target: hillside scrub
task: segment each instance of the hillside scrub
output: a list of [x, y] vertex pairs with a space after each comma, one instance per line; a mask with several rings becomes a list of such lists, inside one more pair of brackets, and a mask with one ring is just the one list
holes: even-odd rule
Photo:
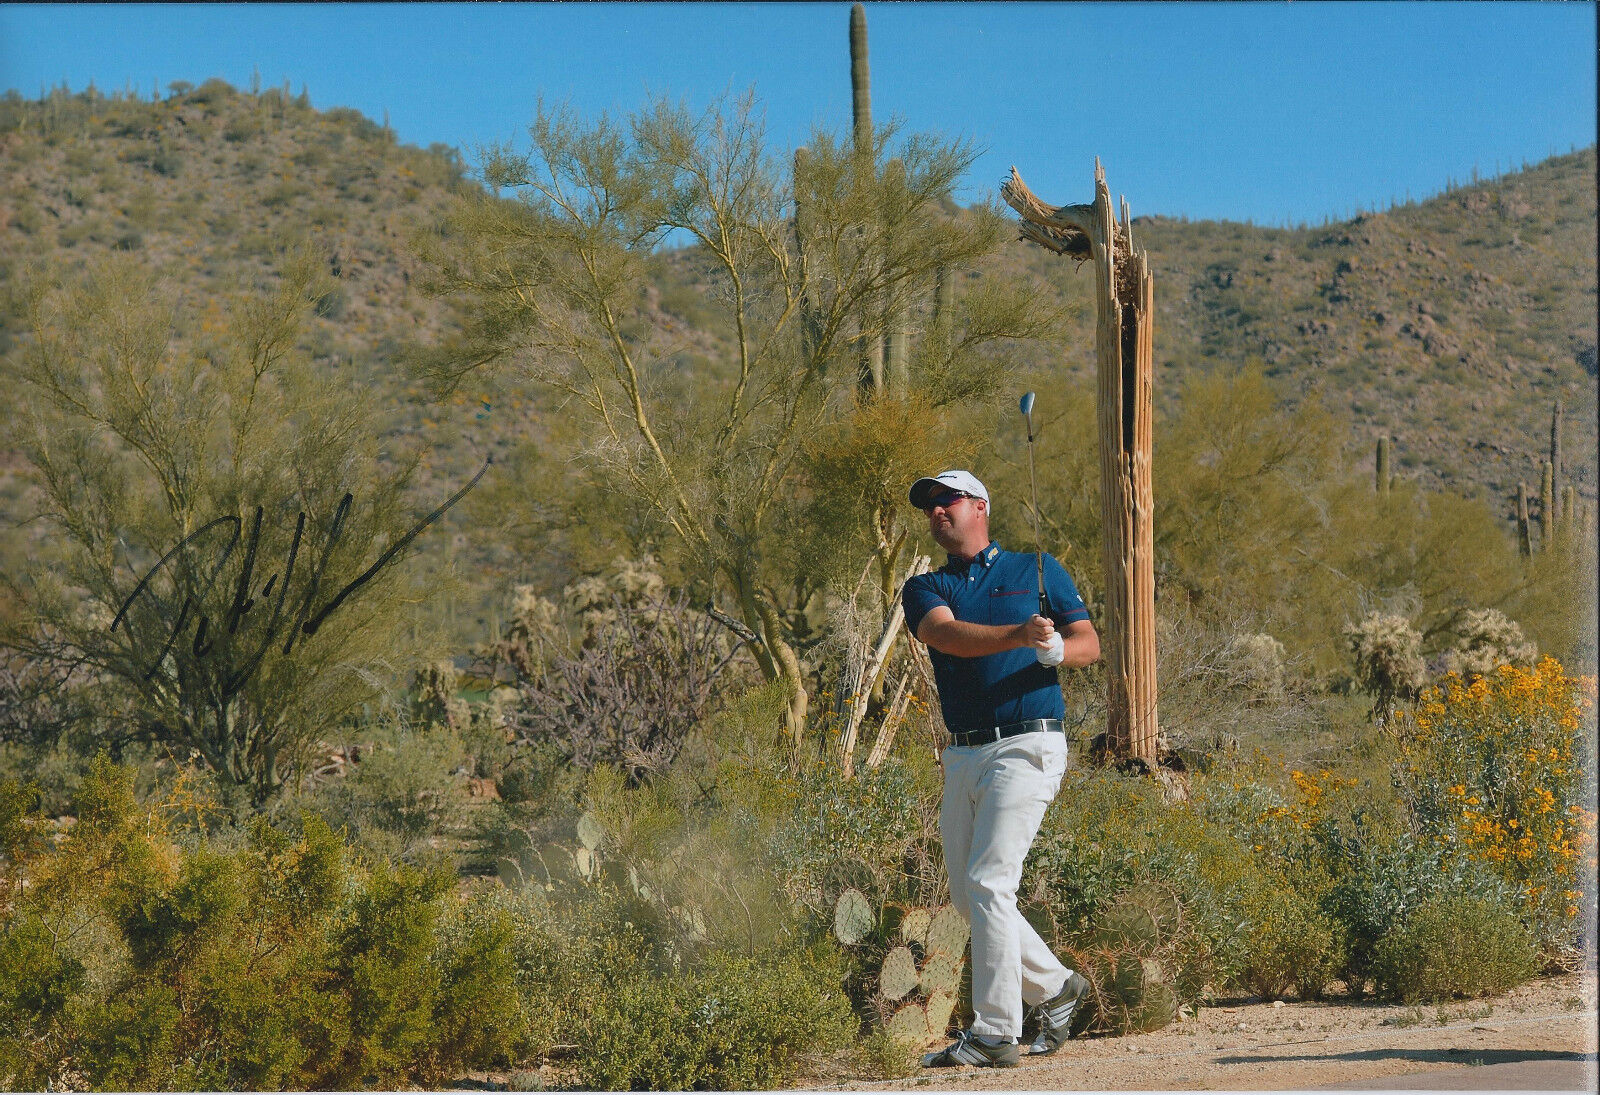
[[[3, 578], [21, 612], [8, 623], [7, 644], [31, 661], [75, 666], [95, 700], [95, 717], [75, 729], [107, 742], [150, 741], [199, 758], [223, 780], [260, 805], [273, 795], [329, 726], [378, 696], [384, 677], [418, 656], [407, 616], [419, 593], [401, 570], [411, 517], [402, 506], [416, 459], [379, 451], [380, 439], [368, 433], [359, 391], [337, 375], [319, 375], [296, 343], [305, 314], [326, 285], [321, 256], [304, 244], [281, 256], [281, 277], [269, 291], [239, 293], [228, 310], [186, 315], [140, 263], [110, 258], [78, 279], [40, 276], [33, 282], [29, 341], [14, 372], [22, 448], [41, 482], [40, 517], [57, 540], [27, 560], [7, 560]], [[196, 325], [205, 356], [178, 353], [171, 331]]]
[[[315, 233], [339, 290], [305, 326], [305, 345], [319, 369], [351, 370], [372, 386], [374, 423], [386, 435], [429, 440], [409, 500], [441, 499], [493, 450], [503, 467], [440, 523], [447, 550], [417, 562], [430, 581], [456, 565], [470, 586], [423, 609], [428, 628], [460, 648], [495, 629], [496, 604], [510, 584], [531, 583], [546, 597], [622, 553], [658, 552], [677, 586], [701, 580], [701, 559], [668, 557], [661, 527], [625, 495], [596, 488], [594, 471], [566, 457], [593, 445], [593, 429], [554, 394], [510, 370], [472, 377], [449, 399], [434, 402], [399, 364], [434, 355], [473, 319], [446, 300], [416, 291], [421, 268], [407, 244], [430, 234], [458, 194], [483, 195], [452, 148], [411, 149], [354, 110], [317, 111], [304, 91], [177, 83], [157, 99], [105, 91], [1, 97], [0, 279], [16, 286], [32, 261], [95, 259], [137, 234], [141, 258], [165, 271], [190, 307], [271, 272], [274, 238], [287, 226]], [[1586, 149], [1353, 220], [1286, 229], [1141, 215], [1135, 228], [1157, 263], [1159, 452], [1191, 377], [1230, 372], [1257, 358], [1288, 415], [1318, 394], [1358, 504], [1377, 432], [1394, 437], [1397, 476], [1425, 497], [1466, 496], [1499, 528], [1512, 529], [1516, 481], [1537, 485], [1551, 403], [1560, 394], [1569, 409], [1564, 467], [1581, 505], [1595, 498], [1595, 402], [1593, 149]], [[979, 281], [1023, 287], [1051, 323], [1045, 336], [1005, 344], [1007, 384], [1039, 390], [1042, 513], [1051, 550], [1090, 561], [1068, 569], [1092, 582], [1096, 541], [1077, 536], [1076, 510], [1097, 508], [1070, 468], [1095, 456], [1080, 443], [1092, 415], [1089, 285], [1079, 271], [1027, 248], [1002, 246], [954, 280], [962, 292]], [[671, 350], [651, 379], [654, 392], [686, 400], [735, 354], [712, 254], [695, 244], [648, 255], [635, 320]], [[968, 403], [960, 424], [973, 427], [961, 446], [919, 446], [872, 476], [863, 499], [939, 463], [970, 462], [1019, 498], [1021, 455], [1012, 418]], [[1548, 653], [1590, 667], [1583, 601], [1564, 596], [1565, 577], [1498, 603], [1474, 596], [1466, 608], [1499, 607]], [[1297, 648], [1316, 642], [1318, 673], [1342, 668], [1337, 642], [1310, 630], [1297, 641], [1266, 620], [1258, 628]], [[0, 354], [29, 338], [22, 293], [0, 307]], [[908, 283], [914, 351], [932, 317], [932, 283]], [[785, 611], [815, 623], [828, 597], [810, 580]], [[1157, 455], [1156, 505], [1185, 514], [1169, 480], [1181, 470]], [[873, 456], [872, 433], [896, 424], [866, 421], [837, 450]], [[32, 479], [13, 463], [0, 485], [11, 506]], [[1326, 555], [1322, 562], [1358, 579], [1365, 562]], [[1334, 624], [1380, 606], [1352, 588], [1358, 605]], [[32, 551], [27, 537], [9, 531], [8, 554]], [[1338, 581], [1322, 564], [1308, 564], [1301, 577]], [[850, 548], [865, 560], [874, 553], [875, 531]], [[810, 638], [797, 622], [791, 634], [804, 662]], [[513, 488], [533, 480], [546, 485], [536, 500]], [[1364, 536], [1387, 525], [1376, 520], [1343, 529]], [[287, 173], [296, 189], [267, 202]], [[1382, 550], [1411, 551], [1408, 534]], [[1209, 575], [1184, 568], [1191, 589]], [[1279, 558], [1254, 559], [1272, 577]], [[801, 551], [798, 565], [832, 556]], [[878, 150], [880, 172], [897, 150]], [[1024, 521], [1005, 542], [1032, 534]], [[1278, 591], [1262, 603], [1293, 604]]]
[[[661, 100], [619, 123], [542, 109], [530, 128], [531, 154], [490, 148], [482, 164], [485, 182], [515, 199], [463, 198], [447, 228], [425, 248], [436, 291], [453, 297], [470, 317], [462, 337], [431, 355], [435, 377], [452, 385], [488, 367], [521, 369], [564, 402], [586, 431], [581, 444], [594, 487], [630, 497], [714, 600], [723, 597], [758, 643], [750, 647], [764, 677], [788, 689], [787, 727], [799, 740], [811, 692], [792, 617], [822, 592], [819, 577], [794, 564], [811, 554], [807, 502], [829, 492], [828, 522], [846, 543], [877, 545], [882, 609], [898, 585], [905, 528], [898, 492], [925, 467], [954, 458], [974, 426], [956, 413], [960, 405], [991, 403], [1007, 370], [992, 348], [1041, 329], [1040, 312], [1015, 288], [989, 280], [955, 301], [956, 315], [930, 327], [895, 377], [865, 372], [856, 360], [863, 341], [883, 337], [887, 306], [932, 296], [940, 272], [970, 268], [1001, 246], [1003, 223], [993, 208], [951, 218], [942, 204], [973, 156], [966, 146], [917, 135], [900, 142], [888, 164], [887, 131], [865, 152], [850, 153], [819, 133], [789, 172], [772, 161], [752, 98], [694, 115]], [[674, 237], [692, 241], [705, 264], [703, 301], [726, 336], [691, 378], [679, 374], [683, 338], [653, 319], [649, 288], [655, 253]], [[878, 451], [871, 461], [844, 458], [865, 435]], [[821, 465], [842, 482], [813, 482], [806, 472]], [[923, 430], [884, 428], [923, 420]]]

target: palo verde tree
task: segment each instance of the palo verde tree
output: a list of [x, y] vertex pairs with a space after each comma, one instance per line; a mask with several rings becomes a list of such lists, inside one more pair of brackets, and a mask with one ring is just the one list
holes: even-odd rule
[[297, 341], [303, 321], [326, 287], [326, 260], [303, 245], [285, 252], [273, 287], [217, 302], [203, 316], [190, 315], [139, 262], [115, 256], [75, 279], [40, 276], [29, 301], [30, 338], [19, 354], [20, 438], [42, 488], [41, 534], [31, 568], [4, 578], [25, 612], [6, 643], [28, 658], [75, 666], [97, 692], [94, 732], [111, 739], [152, 741], [202, 759], [222, 782], [261, 802], [276, 790], [317, 737], [413, 666], [408, 611], [420, 598], [400, 572], [416, 526], [403, 497], [414, 464], [380, 454], [368, 404], [351, 379], [315, 366]]
[[[885, 299], [936, 290], [936, 271], [968, 268], [1001, 245], [1007, 229], [993, 208], [948, 213], [952, 186], [974, 159], [970, 148], [921, 135], [896, 142], [900, 169], [882, 173], [875, 167], [892, 135], [884, 130], [865, 154], [821, 133], [801, 156], [782, 163], [768, 153], [753, 97], [696, 114], [661, 100], [623, 121], [588, 121], [541, 107], [530, 129], [530, 152], [495, 146], [482, 159], [483, 178], [508, 196], [463, 197], [445, 233], [425, 246], [435, 289], [459, 300], [468, 327], [459, 341], [439, 348], [437, 374], [448, 382], [483, 368], [510, 367], [543, 381], [581, 419], [591, 440], [583, 459], [597, 480], [648, 508], [697, 572], [734, 606], [765, 677], [788, 687], [787, 729], [799, 737], [809, 700], [795, 638], [795, 616], [817, 589], [800, 562], [811, 548], [812, 469], [841, 467], [822, 450], [851, 443], [851, 418], [866, 413], [880, 427], [897, 416], [868, 409], [908, 393], [862, 391], [858, 382], [858, 342], [882, 330]], [[1004, 291], [968, 294], [944, 332], [907, 357], [919, 418], [938, 420], [959, 399], [981, 408], [1003, 372], [988, 349], [1026, 324], [1027, 303]], [[699, 333], [674, 330], [653, 307], [651, 274], [668, 246], [686, 245], [709, 319]], [[847, 522], [874, 511], [869, 504], [843, 507], [828, 520]], [[688, 386], [683, 382], [692, 349], [702, 359]]]

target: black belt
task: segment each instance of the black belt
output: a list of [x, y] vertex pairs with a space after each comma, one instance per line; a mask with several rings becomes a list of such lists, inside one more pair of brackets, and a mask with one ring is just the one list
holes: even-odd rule
[[986, 745], [996, 741], [1028, 733], [1043, 732], [1063, 732], [1063, 722], [1058, 719], [1034, 719], [1000, 726], [964, 731], [950, 731], [952, 745], [961, 747]]

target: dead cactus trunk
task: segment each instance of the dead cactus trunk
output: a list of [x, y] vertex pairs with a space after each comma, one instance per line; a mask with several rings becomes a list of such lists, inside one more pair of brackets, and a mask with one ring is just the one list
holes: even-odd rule
[[1093, 260], [1096, 286], [1097, 399], [1101, 477], [1102, 557], [1105, 572], [1108, 699], [1107, 741], [1117, 759], [1138, 758], [1153, 767], [1157, 760], [1157, 718], [1152, 513], [1153, 281], [1146, 253], [1134, 251], [1127, 203], [1121, 203], [1121, 224], [1114, 217], [1103, 168], [1096, 160], [1094, 201], [1089, 205], [1047, 206], [1029, 191], [1014, 167], [1001, 195], [1022, 216], [1021, 237], [1060, 254]]

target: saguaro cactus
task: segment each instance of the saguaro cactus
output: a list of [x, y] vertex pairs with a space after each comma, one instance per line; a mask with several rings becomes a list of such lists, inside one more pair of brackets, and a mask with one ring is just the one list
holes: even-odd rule
[[1383, 436], [1377, 440], [1375, 462], [1375, 491], [1380, 495], [1385, 495], [1389, 493], [1391, 481], [1391, 442], [1389, 437]]
[[[852, 6], [849, 24], [854, 149], [862, 170], [875, 170], [871, 109], [870, 80], [866, 19], [863, 6], [858, 2]], [[859, 384], [863, 393], [872, 394], [882, 392], [885, 386], [885, 341], [881, 334], [863, 334], [859, 340]]]
[[1527, 489], [1525, 481], [1519, 481], [1517, 487], [1517, 507], [1516, 511], [1519, 554], [1525, 558], [1531, 556], [1532, 552]]
[[866, 19], [863, 4], [855, 3], [850, 12], [849, 33], [854, 142], [857, 153], [871, 153], [872, 133], [870, 79]]
[[[808, 183], [809, 153], [805, 147], [795, 148], [793, 163], [794, 218], [793, 223], [794, 239], [797, 255], [803, 269], [807, 261], [805, 244], [810, 231]], [[808, 362], [813, 357], [820, 342], [820, 322], [810, 285], [810, 280], [807, 276], [801, 282], [806, 286], [801, 304], [800, 330], [804, 357]]]
[[1549, 459], [1552, 483], [1553, 524], [1559, 524], [1562, 516], [1561, 482], [1562, 478], [1562, 450], [1561, 441], [1563, 409], [1563, 401], [1558, 397], [1553, 405], [1550, 434], [1550, 450]]
[[1541, 512], [1541, 551], [1547, 550], [1552, 546], [1555, 533], [1555, 493], [1553, 465], [1550, 461], [1543, 461], [1541, 468], [1541, 488], [1540, 492]]
[[1062, 255], [1093, 260], [1095, 270], [1097, 394], [1101, 478], [1102, 558], [1105, 571], [1108, 702], [1107, 742], [1115, 756], [1137, 758], [1152, 765], [1156, 762], [1157, 712], [1152, 513], [1153, 280], [1145, 252], [1135, 252], [1127, 203], [1121, 202], [1121, 224], [1114, 218], [1104, 170], [1096, 159], [1094, 201], [1088, 205], [1047, 206], [1030, 192], [1013, 166], [1001, 196], [1022, 216], [1021, 237]]

